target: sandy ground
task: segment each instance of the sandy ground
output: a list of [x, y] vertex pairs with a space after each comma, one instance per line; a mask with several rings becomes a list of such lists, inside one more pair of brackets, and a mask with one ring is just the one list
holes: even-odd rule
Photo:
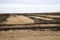
[[[8, 31], [0, 31], [0, 40], [60, 40], [60, 31], [44, 31], [32, 30], [10, 30]], [[25, 24], [34, 23], [34, 20], [31, 19], [27, 17], [23, 16], [19, 16], [15, 15], [17, 16], [15, 17], [12, 16], [7, 19], [8, 20], [2, 23], [6, 24]]]
[[7, 19], [8, 20], [2, 23], [4, 24], [27, 24], [34, 23], [34, 20], [31, 19], [25, 16], [21, 16], [15, 15], [16, 16], [11, 16]]
[[56, 31], [40, 31], [28, 30], [10, 30], [8, 31], [0, 31], [0, 40], [60, 40], [60, 31], [54, 32]]

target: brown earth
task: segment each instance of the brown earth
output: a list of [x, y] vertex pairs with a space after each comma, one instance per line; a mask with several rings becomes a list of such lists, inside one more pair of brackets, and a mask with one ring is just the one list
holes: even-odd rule
[[3, 24], [27, 24], [34, 23], [34, 20], [31, 19], [25, 16], [17, 16], [16, 14], [14, 18], [14, 16], [10, 16], [7, 20], [8, 21], [3, 22]]
[[[0, 40], [60, 40], [60, 31], [45, 31], [33, 30], [9, 30], [7, 31], [0, 31]], [[7, 24], [25, 24], [34, 23], [34, 20], [31, 19], [25, 16], [20, 15], [22, 16], [17, 16], [17, 14], [14, 18], [14, 16], [10, 16], [10, 17], [6, 19], [8, 20], [2, 23]], [[60, 16], [59, 17], [60, 19]]]
[[10, 30], [8, 31], [0, 31], [0, 40], [60, 40], [60, 31], [57, 32], [53, 31], [39, 31], [27, 30]]

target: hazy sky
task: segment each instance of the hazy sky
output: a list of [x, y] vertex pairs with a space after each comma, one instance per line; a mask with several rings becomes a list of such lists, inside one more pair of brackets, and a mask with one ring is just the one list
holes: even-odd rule
[[20, 12], [24, 13], [22, 12], [60, 12], [60, 0], [0, 0], [0, 13], [6, 13], [10, 12], [8, 13], [16, 12], [20, 13]]

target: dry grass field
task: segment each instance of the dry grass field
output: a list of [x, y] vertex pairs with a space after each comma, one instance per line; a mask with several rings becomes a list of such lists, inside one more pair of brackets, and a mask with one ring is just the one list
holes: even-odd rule
[[0, 14], [0, 40], [60, 40], [60, 13], [40, 13], [42, 14], [38, 13], [34, 13], [36, 14]]

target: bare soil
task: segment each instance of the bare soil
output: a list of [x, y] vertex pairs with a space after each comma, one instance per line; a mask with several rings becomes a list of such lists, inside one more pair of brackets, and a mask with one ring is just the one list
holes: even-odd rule
[[54, 32], [56, 31], [40, 31], [28, 30], [10, 30], [8, 31], [0, 31], [0, 40], [60, 40], [60, 31]]
[[31, 19], [25, 16], [19, 16], [15, 15], [15, 17], [11, 16], [7, 19], [8, 20], [2, 23], [4, 24], [27, 24], [34, 23], [34, 20]]
[[[0, 40], [60, 40], [60, 31], [49, 31], [49, 30], [46, 30], [46, 31], [39, 31], [39, 30], [24, 30], [24, 29], [23, 30], [7, 30], [7, 31], [2, 31], [0, 30]], [[35, 23], [35, 21], [29, 18], [31, 18], [21, 15], [20, 16], [19, 15], [17, 16], [16, 14], [15, 17], [14, 16], [10, 16], [8, 18], [5, 18], [7, 21], [4, 20], [4, 22], [0, 23], [0, 24], [30, 24], [30, 23]], [[42, 20], [47, 20], [49, 22], [51, 18], [53, 21], [56, 21], [54, 18], [57, 18], [57, 19], [60, 18], [60, 16], [50, 16], [48, 15], [48, 16], [44, 15], [43, 16], [46, 16], [46, 18], [43, 17], [33, 17], [39, 19], [39, 20], [42, 19]], [[55, 25], [56, 27], [58, 24], [56, 24], [56, 25], [55, 24], [54, 25], [52, 24], [50, 25], [50, 24], [48, 24], [46, 25], [45, 23], [44, 25], [40, 25], [40, 26], [54, 26]], [[40, 22], [37, 20], [37, 21]], [[60, 20], [59, 21], [57, 20], [59, 22]], [[59, 13], [60, 14], [60, 13]], [[40, 16], [40, 15], [39, 15]], [[3, 16], [2, 16], [3, 17]], [[4, 17], [5, 17], [5, 16]], [[1, 19], [0, 19], [1, 20]], [[41, 22], [41, 21], [40, 21]], [[52, 21], [51, 22], [52, 22]], [[43, 22], [44, 23], [44, 22]], [[15, 26], [16, 27], [16, 26]], [[22, 27], [22, 26], [21, 26]], [[26, 26], [25, 26], [26, 27]], [[31, 27], [31, 26], [30, 27]], [[1, 28], [1, 27], [0, 27]], [[4, 28], [4, 27], [3, 27]]]

